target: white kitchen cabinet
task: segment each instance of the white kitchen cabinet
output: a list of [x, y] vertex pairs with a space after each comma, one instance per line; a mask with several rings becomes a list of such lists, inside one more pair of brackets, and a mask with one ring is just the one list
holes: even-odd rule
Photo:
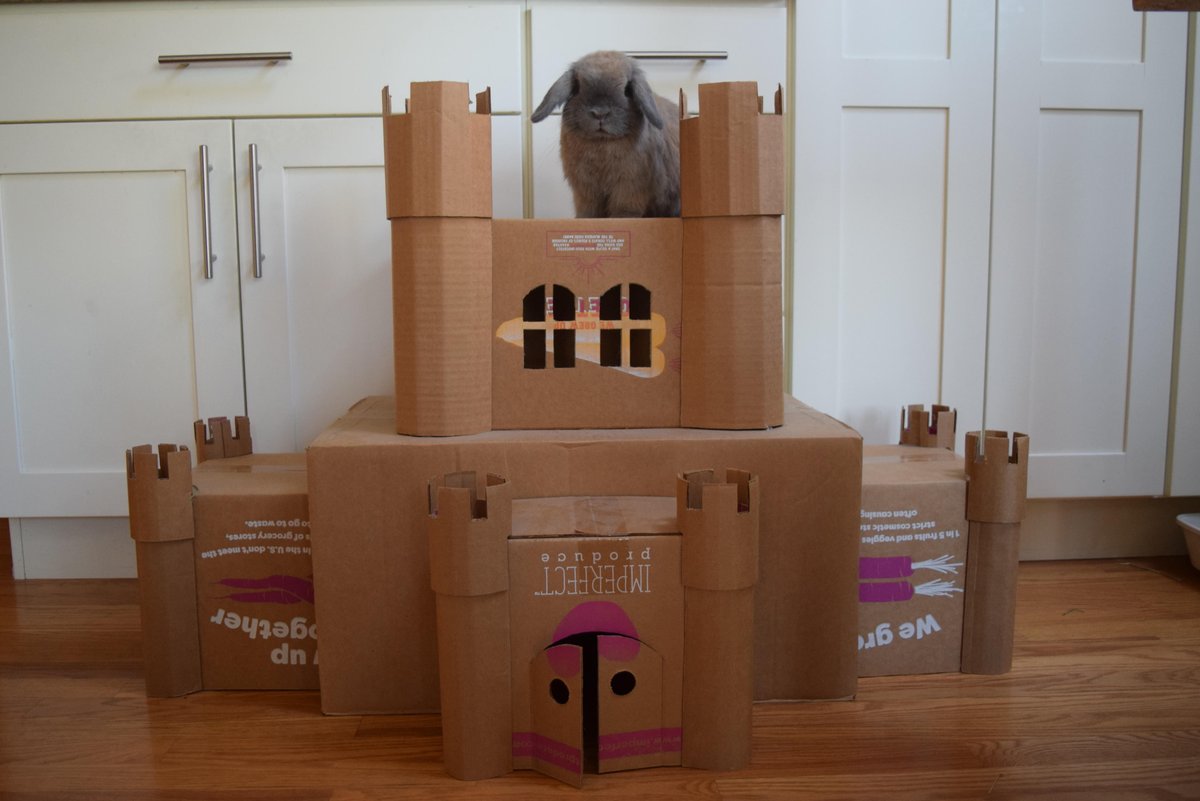
[[[233, 171], [228, 120], [0, 126], [0, 365], [0, 493], [0, 512], [5, 516], [125, 515], [126, 502], [123, 450], [140, 442], [189, 442], [191, 419], [240, 411], [243, 403]], [[207, 209], [211, 239], [211, 277], [206, 276], [204, 215]], [[204, 196], [199, 147], [206, 146], [211, 171]]]
[[993, 10], [981, 3], [907, 2], [903, 4], [849, 0], [841, 3], [800, 3], [796, 8], [794, 268], [792, 387], [794, 395], [854, 426], [870, 444], [899, 441], [899, 410], [907, 404], [941, 402], [959, 409], [959, 448], [966, 430], [978, 428], [982, 419], [991, 175], [988, 157], [992, 132]]
[[1036, 497], [1162, 494], [1166, 470], [1178, 249], [1187, 22], [1183, 14], [1134, 14], [1125, 2], [1084, 0], [1004, 1], [999, 2], [991, 292], [987, 387], [987, 425], [1024, 431], [1031, 436], [1030, 493]]
[[[529, 109], [535, 108], [554, 81], [579, 57], [597, 50], [676, 52], [681, 58], [643, 60], [642, 65], [653, 90], [675, 102], [681, 89], [687, 93], [690, 112], [699, 111], [697, 87], [700, 83], [727, 81], [756, 81], [768, 101], [778, 85], [787, 83], [787, 8], [784, 2], [733, 3], [729, 2], [612, 2], [600, 3], [553, 0], [531, 0], [529, 4], [532, 96]], [[572, 196], [563, 176], [558, 153], [560, 118], [557, 114], [532, 127], [533, 212], [535, 217], [574, 217]], [[715, 51], [727, 53], [726, 59], [700, 59], [688, 55]]]
[[[362, 397], [394, 392], [390, 230], [383, 203], [382, 127], [376, 118], [239, 120], [234, 127], [237, 174], [243, 322], [248, 409], [257, 451], [302, 451], [316, 434]], [[496, 216], [521, 216], [520, 117], [505, 116], [493, 118], [494, 204]], [[254, 145], [259, 167], [257, 199], [250, 178], [250, 146]], [[255, 265], [253, 242], [254, 210], [258, 210], [261, 261]]]
[[[521, 108], [521, 3], [492, 0], [469, 2], [392, 2], [387, 0], [254, 2], [208, 2], [69, 3], [19, 4], [0, 8], [0, 120], [58, 120], [135, 118], [324, 116], [378, 114], [380, 87], [390, 83], [396, 89], [413, 81], [454, 80], [469, 82], [474, 90], [491, 84], [495, 111], [515, 112]], [[291, 61], [266, 59], [214, 64], [160, 65], [159, 56], [291, 52]]]

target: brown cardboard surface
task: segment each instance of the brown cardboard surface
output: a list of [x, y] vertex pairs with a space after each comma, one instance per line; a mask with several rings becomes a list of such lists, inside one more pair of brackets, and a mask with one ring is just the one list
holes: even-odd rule
[[392, 114], [389, 88], [383, 90], [383, 126], [387, 218], [418, 217], [490, 217], [492, 213], [492, 185], [490, 95], [477, 96], [478, 114], [470, 113], [468, 84], [438, 81], [412, 83], [406, 114]]
[[[665, 427], [679, 425], [680, 286], [682, 225], [678, 219], [498, 220], [493, 223], [492, 332], [492, 423], [495, 428]], [[648, 292], [648, 309], [632, 296], [631, 283]], [[615, 342], [614, 366], [605, 366], [607, 338]], [[526, 346], [527, 336], [537, 341]], [[538, 368], [527, 362], [535, 357]]]
[[769, 430], [736, 432], [677, 429], [495, 431], [451, 439], [395, 436], [392, 399], [372, 398], [362, 402], [315, 439], [308, 451], [315, 582], [322, 618], [321, 683], [323, 709], [329, 713], [388, 713], [433, 710], [438, 704], [434, 614], [424, 517], [428, 508], [426, 483], [431, 476], [469, 469], [506, 476], [516, 498], [604, 495], [674, 495], [675, 473], [708, 465], [734, 465], [758, 475], [762, 492], [759, 580], [755, 604], [755, 698], [843, 698], [855, 693], [856, 574], [862, 461], [860, 436], [842, 424], [789, 398], [785, 405], [785, 426]]
[[996, 675], [1008, 672], [1012, 666], [1016, 602], [1016, 580], [1019, 557], [1020, 523], [988, 523], [971, 521], [967, 583], [969, 591], [966, 599], [961, 662], [964, 673]]
[[939, 448], [954, 451], [955, 447], [956, 421], [956, 411], [945, 405], [933, 404], [927, 412], [922, 404], [913, 404], [901, 410], [901, 431], [900, 444], [929, 448]]
[[417, 218], [392, 220], [394, 342], [396, 399], [394, 431], [411, 435], [438, 436], [478, 433], [492, 428], [491, 273], [492, 249], [491, 221], [487, 219]]
[[[758, 215], [781, 215], [784, 211], [784, 119], [781, 106], [781, 94], [776, 94], [775, 114], [762, 114], [757, 85], [753, 82], [731, 82], [699, 85], [699, 116], [680, 119], [681, 198], [682, 217]], [[686, 102], [681, 105], [681, 113], [685, 112]]]
[[965, 518], [966, 485], [962, 459], [946, 449], [899, 445], [864, 447], [864, 457], [860, 546], [858, 647], [860, 676], [895, 675], [959, 671], [963, 626], [963, 607], [967, 575], [967, 522]]
[[195, 590], [205, 689], [312, 689], [318, 687], [315, 613], [308, 525], [307, 482], [304, 454], [267, 454], [204, 462], [193, 472], [195, 536], [194, 547]]
[[683, 247], [684, 251], [681, 404], [681, 425], [702, 428], [749, 429], [780, 425], [783, 421], [782, 346], [781, 230], [779, 217], [718, 217], [683, 220]]
[[1010, 438], [1008, 432], [990, 430], [983, 432], [969, 432], [966, 436], [966, 470], [968, 477], [967, 515], [970, 520], [991, 523], [1019, 523], [1024, 515], [1027, 491], [1029, 459], [1029, 436], [1015, 431]]
[[196, 606], [194, 563], [191, 540], [175, 540], [171, 541], [139, 541], [135, 543], [139, 584], [146, 692], [149, 697], [174, 697], [197, 691], [202, 687], [201, 665]]

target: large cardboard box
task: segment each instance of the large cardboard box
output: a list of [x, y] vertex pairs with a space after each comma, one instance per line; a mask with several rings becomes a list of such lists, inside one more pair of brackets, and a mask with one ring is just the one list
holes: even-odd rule
[[959, 672], [967, 555], [966, 484], [963, 461], [950, 450], [906, 445], [864, 447], [859, 573], [858, 671], [860, 676]]
[[[303, 454], [250, 454], [247, 423], [241, 423], [245, 447], [231, 448], [227, 420], [213, 419], [214, 437], [204, 437], [198, 423], [197, 449], [203, 461], [193, 469], [189, 449], [164, 444], [156, 452], [147, 444], [127, 451], [127, 464], [131, 533], [136, 542], [143, 626], [147, 693], [152, 696], [176, 696], [204, 689], [313, 689], [318, 688], [315, 615], [309, 535], [306, 461]], [[247, 455], [221, 459], [224, 452], [239, 452]]]
[[439, 703], [434, 598], [430, 585], [425, 519], [430, 507], [425, 485], [435, 476], [469, 470], [506, 476], [515, 499], [578, 496], [673, 495], [675, 474], [700, 467], [735, 466], [758, 476], [761, 485], [760, 570], [754, 601], [754, 696], [758, 699], [823, 699], [852, 697], [856, 688], [857, 559], [862, 460], [861, 437], [839, 422], [788, 398], [783, 427], [752, 432], [671, 428], [496, 431], [453, 438], [395, 436], [393, 399], [372, 397], [361, 402], [315, 439], [308, 449], [314, 575], [322, 622], [320, 678], [323, 710], [336, 714], [417, 712], [436, 709]]

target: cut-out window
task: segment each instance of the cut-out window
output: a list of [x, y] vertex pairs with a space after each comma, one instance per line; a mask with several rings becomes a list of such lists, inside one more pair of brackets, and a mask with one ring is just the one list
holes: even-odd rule
[[[524, 362], [525, 369], [571, 368], [576, 365], [578, 331], [581, 327], [593, 333], [597, 328], [595, 320], [598, 312], [599, 363], [605, 367], [652, 368], [652, 335], [649, 323], [652, 319], [651, 291], [640, 284], [614, 285], [598, 297], [577, 297], [568, 287], [556, 284], [535, 287], [524, 296], [522, 309]], [[585, 322], [579, 323], [579, 315], [583, 316]], [[547, 355], [552, 348], [553, 358]]]

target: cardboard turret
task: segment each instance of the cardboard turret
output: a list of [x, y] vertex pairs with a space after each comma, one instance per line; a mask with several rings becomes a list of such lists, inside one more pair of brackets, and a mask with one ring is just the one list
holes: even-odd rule
[[901, 409], [901, 425], [900, 444], [926, 448], [936, 448], [955, 451], [956, 419], [956, 411], [945, 405], [932, 404], [930, 410], [926, 411], [923, 404], [913, 404]]
[[983, 432], [969, 432], [966, 439], [967, 511], [969, 526], [968, 556], [961, 670], [966, 673], [997, 674], [1008, 672], [1012, 665], [1020, 530], [1025, 511], [1029, 461], [1029, 437], [1024, 434], [990, 430]]

